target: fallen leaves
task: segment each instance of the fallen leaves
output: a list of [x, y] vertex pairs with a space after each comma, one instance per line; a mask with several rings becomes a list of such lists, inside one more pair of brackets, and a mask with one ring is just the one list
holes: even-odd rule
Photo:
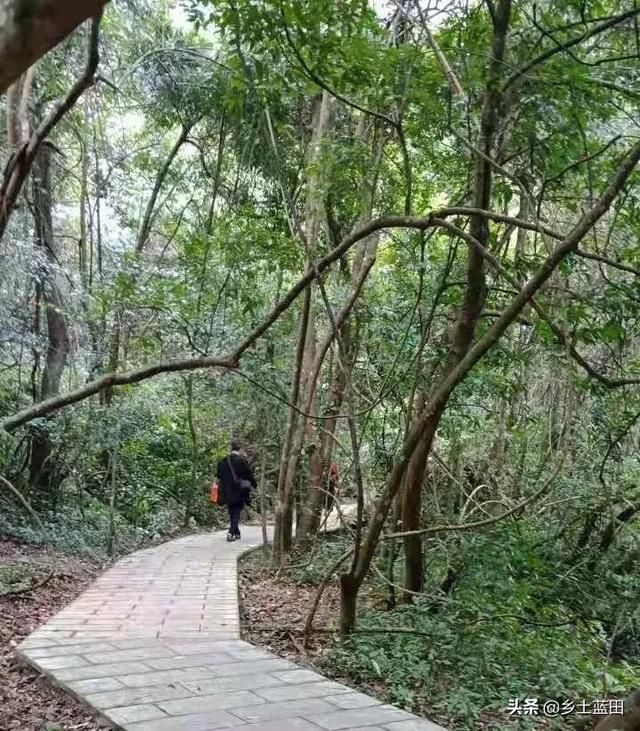
[[0, 596], [0, 679], [0, 730], [8, 731], [97, 731], [103, 728], [78, 702], [37, 673], [16, 660], [14, 649], [26, 636], [79, 594], [95, 576], [99, 567], [94, 564], [51, 552], [41, 548], [22, 545], [14, 541], [0, 539], [0, 567], [6, 570], [36, 575], [55, 565], [54, 575], [47, 583], [33, 592], [17, 595]]

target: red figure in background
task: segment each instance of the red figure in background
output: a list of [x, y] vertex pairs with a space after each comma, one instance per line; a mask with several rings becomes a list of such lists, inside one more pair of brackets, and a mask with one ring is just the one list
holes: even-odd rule
[[333, 507], [338, 484], [339, 478], [338, 468], [336, 463], [332, 462], [329, 470], [327, 482], [327, 491], [324, 497], [324, 505], [326, 510], [330, 512]]

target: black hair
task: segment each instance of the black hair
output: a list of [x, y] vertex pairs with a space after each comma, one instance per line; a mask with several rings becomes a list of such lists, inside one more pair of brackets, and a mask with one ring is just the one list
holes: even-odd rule
[[231, 440], [231, 451], [240, 451], [241, 447], [241, 443], [239, 439], [235, 438]]

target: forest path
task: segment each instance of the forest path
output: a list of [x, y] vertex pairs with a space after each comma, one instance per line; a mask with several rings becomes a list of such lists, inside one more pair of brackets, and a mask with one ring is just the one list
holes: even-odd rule
[[347, 729], [354, 731], [438, 731], [441, 727], [356, 691], [241, 640], [237, 583], [237, 560], [241, 554], [261, 543], [261, 529], [255, 526], [244, 526], [242, 541], [227, 544], [224, 532], [185, 537], [129, 555], [99, 577], [89, 589], [27, 638], [17, 649], [22, 659], [94, 709], [111, 727], [133, 731], [202, 731], [229, 729], [252, 731], [309, 731]]

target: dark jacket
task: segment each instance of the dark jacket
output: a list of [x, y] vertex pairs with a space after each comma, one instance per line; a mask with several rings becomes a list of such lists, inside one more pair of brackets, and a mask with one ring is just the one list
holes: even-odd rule
[[257, 484], [253, 472], [246, 457], [238, 452], [233, 452], [218, 462], [217, 469], [217, 478], [222, 490], [226, 503], [232, 507], [244, 505], [248, 502], [247, 496], [243, 495], [239, 485], [234, 481], [229, 462], [231, 460], [237, 481], [244, 480], [249, 482], [255, 490]]

